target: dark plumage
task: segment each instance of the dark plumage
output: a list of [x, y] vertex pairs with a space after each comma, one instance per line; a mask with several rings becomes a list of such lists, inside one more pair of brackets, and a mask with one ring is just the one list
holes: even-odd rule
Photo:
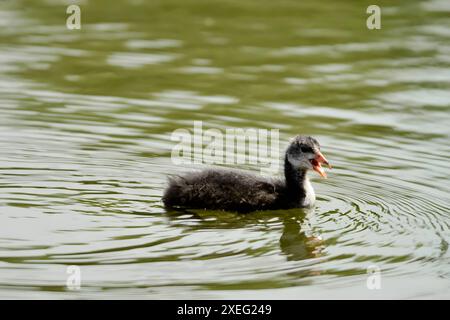
[[325, 176], [324, 172], [320, 165], [322, 163], [328, 163], [321, 153], [319, 143], [313, 137], [297, 136], [291, 142], [286, 151], [284, 163], [284, 179], [278, 178], [266, 178], [235, 170], [211, 169], [190, 173], [186, 175], [169, 178], [169, 185], [165, 191], [163, 199], [166, 208], [183, 207], [244, 212], [272, 209], [284, 209], [308, 206], [312, 205], [315, 199], [314, 192], [306, 176], [307, 170], [312, 169]]

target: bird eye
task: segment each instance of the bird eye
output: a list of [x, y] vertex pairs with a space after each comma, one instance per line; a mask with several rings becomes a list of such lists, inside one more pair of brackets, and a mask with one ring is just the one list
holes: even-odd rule
[[312, 153], [312, 148], [307, 146], [301, 146], [300, 148], [303, 153]]

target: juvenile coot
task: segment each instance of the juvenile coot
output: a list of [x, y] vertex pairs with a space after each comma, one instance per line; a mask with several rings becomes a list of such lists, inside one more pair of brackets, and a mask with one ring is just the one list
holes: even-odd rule
[[311, 137], [299, 135], [293, 138], [285, 153], [284, 164], [284, 179], [278, 178], [272, 179], [254, 175], [235, 170], [210, 169], [199, 172], [194, 172], [186, 175], [169, 178], [169, 184], [163, 196], [163, 201], [166, 208], [182, 207], [244, 212], [273, 209], [283, 209], [303, 207], [311, 207], [315, 201], [315, 194], [306, 172], [311, 169], [319, 173], [322, 177], [326, 178], [326, 174], [321, 165], [323, 163], [330, 165], [320, 151], [320, 146], [317, 140]]

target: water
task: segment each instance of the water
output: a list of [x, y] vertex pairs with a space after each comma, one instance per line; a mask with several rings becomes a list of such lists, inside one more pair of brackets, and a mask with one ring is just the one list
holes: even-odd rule
[[[450, 43], [449, 2], [444, 0], [382, 2], [382, 30], [370, 31], [365, 26], [367, 2], [335, 1], [224, 1], [81, 1], [82, 31], [65, 29], [65, 1], [6, 1], [0, 3], [0, 298], [445, 298], [449, 298], [450, 187], [448, 182], [450, 142]], [[192, 169], [171, 163], [172, 131], [181, 128], [191, 129], [196, 119], [209, 128], [279, 128], [282, 148], [290, 137], [302, 132], [316, 137], [334, 168], [327, 181], [311, 175], [318, 199], [314, 209], [263, 212], [245, 215], [202, 211], [167, 213], [160, 202], [167, 175]], [[82, 277], [81, 291], [66, 289], [68, 265], [80, 265]], [[381, 271], [381, 290], [369, 290], [366, 285], [370, 265]], [[259, 166], [243, 165], [243, 169], [259, 173]]]

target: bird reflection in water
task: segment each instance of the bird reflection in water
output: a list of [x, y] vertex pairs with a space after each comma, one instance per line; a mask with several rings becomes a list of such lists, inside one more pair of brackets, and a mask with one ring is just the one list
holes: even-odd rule
[[[296, 261], [322, 257], [324, 248], [324, 242], [319, 235], [315, 235], [309, 223], [309, 217], [314, 215], [314, 208], [309, 209], [297, 209], [257, 212], [246, 214], [239, 214], [220, 211], [190, 210], [167, 211], [168, 216], [174, 222], [173, 226], [176, 227], [192, 229], [234, 229], [245, 228], [256, 225], [260, 225], [272, 231], [269, 232], [275, 232], [272, 226], [268, 225], [276, 216], [282, 223], [282, 233], [279, 242], [281, 253], [285, 255], [288, 261]], [[189, 222], [188, 226], [185, 222], [186, 218]]]
[[309, 226], [306, 218], [308, 214], [312, 214], [311, 210], [307, 210], [310, 212], [304, 213], [297, 213], [284, 216], [282, 220], [283, 224], [283, 231], [279, 241], [281, 250], [286, 256], [288, 261], [294, 261], [312, 258], [317, 258], [323, 255], [322, 252], [324, 249], [324, 242], [321, 237], [313, 234], [310, 226]]

